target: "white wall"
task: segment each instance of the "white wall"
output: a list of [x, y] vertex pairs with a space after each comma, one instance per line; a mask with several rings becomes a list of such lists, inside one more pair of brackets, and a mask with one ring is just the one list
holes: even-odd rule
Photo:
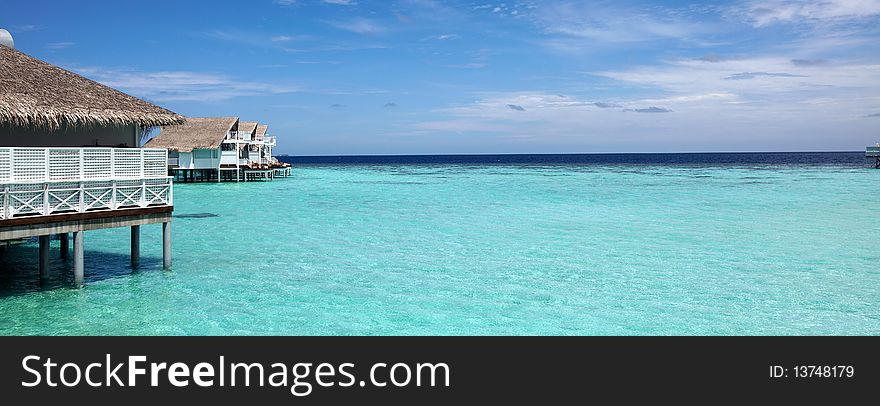
[[178, 168], [183, 169], [194, 169], [193, 162], [193, 156], [192, 152], [179, 152], [179, 159]]

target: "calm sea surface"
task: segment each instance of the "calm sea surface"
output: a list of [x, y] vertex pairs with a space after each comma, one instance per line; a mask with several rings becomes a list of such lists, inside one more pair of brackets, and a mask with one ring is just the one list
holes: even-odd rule
[[53, 247], [52, 280], [40, 286], [35, 240], [13, 246], [0, 256], [0, 334], [289, 334], [300, 335], [393, 334], [880, 334], [880, 228], [876, 225], [880, 200], [880, 171], [867, 168], [863, 153], [789, 154], [700, 154], [372, 157], [297, 157], [292, 178], [265, 183], [183, 184], [175, 185], [174, 271], [161, 271], [161, 226], [142, 227], [142, 269], [133, 272], [128, 265], [128, 229], [86, 232], [86, 288], [70, 289], [72, 274]]

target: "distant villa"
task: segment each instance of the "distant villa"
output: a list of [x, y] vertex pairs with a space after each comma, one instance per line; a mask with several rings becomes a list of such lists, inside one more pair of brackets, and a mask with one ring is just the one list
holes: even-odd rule
[[174, 176], [176, 181], [192, 182], [199, 181], [237, 181], [270, 180], [280, 177], [288, 177], [291, 172], [290, 164], [279, 162], [272, 154], [272, 150], [276, 145], [276, 137], [268, 135], [268, 126], [253, 122], [241, 122], [238, 117], [221, 117], [217, 118], [187, 118], [183, 125], [163, 128], [160, 134], [146, 143], [145, 147], [169, 149], [168, 168], [170, 175]]

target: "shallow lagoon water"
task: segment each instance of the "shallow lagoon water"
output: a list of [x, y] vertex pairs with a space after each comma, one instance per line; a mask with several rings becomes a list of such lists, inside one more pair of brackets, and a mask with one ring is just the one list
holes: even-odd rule
[[880, 330], [880, 228], [874, 226], [880, 194], [880, 172], [857, 165], [676, 165], [643, 164], [545, 165], [457, 163], [413, 164], [386, 163], [353, 165], [320, 164], [297, 166], [289, 179], [265, 183], [175, 184], [174, 270], [161, 271], [161, 226], [142, 227], [142, 268], [133, 272], [128, 265], [128, 229], [86, 232], [86, 288], [70, 289], [71, 269], [60, 261], [54, 240], [52, 279], [41, 287], [38, 276], [36, 241], [10, 247], [0, 258], [0, 334], [348, 335], [353, 334], [540, 334], [563, 335], [586, 334], [877, 334]]

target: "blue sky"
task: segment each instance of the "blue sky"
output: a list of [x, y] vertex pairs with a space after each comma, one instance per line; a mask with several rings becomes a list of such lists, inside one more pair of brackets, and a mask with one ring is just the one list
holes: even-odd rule
[[301, 155], [331, 154], [628, 152], [857, 150], [880, 141], [880, 0], [739, 1], [706, 3], [677, 2], [350, 0], [153, 1], [145, 2], [97, 1], [49, 2], [5, 1], [0, 26], [13, 32], [17, 49], [189, 116], [234, 116], [267, 123], [280, 142], [277, 152]]

